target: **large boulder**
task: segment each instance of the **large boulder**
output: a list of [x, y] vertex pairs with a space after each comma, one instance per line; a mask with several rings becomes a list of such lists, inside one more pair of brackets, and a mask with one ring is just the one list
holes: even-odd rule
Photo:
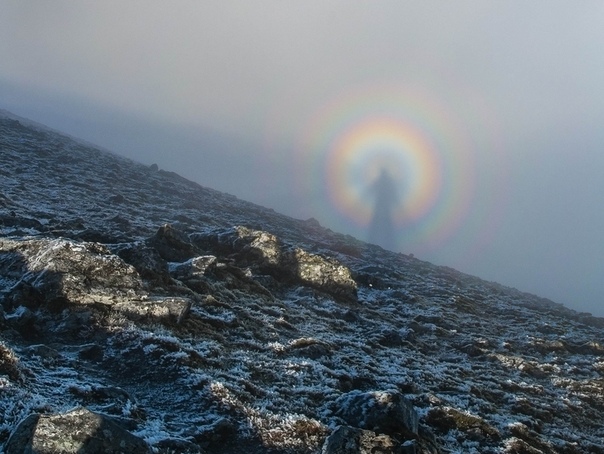
[[19, 241], [13, 240], [0, 240], [0, 269], [7, 265], [12, 271], [11, 279], [16, 282], [11, 288], [5, 289], [9, 303], [13, 306], [49, 303], [59, 300], [82, 303], [100, 303], [111, 304], [121, 299], [139, 297], [144, 294], [142, 282], [135, 268], [127, 264], [117, 256], [112, 254], [106, 247], [97, 243], [89, 243], [77, 242], [64, 239]]
[[344, 301], [357, 301], [357, 285], [349, 269], [334, 259], [310, 253], [302, 249], [284, 243], [276, 236], [268, 232], [246, 228], [240, 226], [225, 232], [215, 233], [207, 235], [194, 233], [191, 237], [193, 242], [203, 248], [209, 249], [219, 254], [228, 254], [241, 266], [250, 267], [260, 273], [270, 275], [278, 281], [303, 285], [311, 287]]
[[318, 289], [339, 298], [346, 300], [353, 301], [357, 301], [357, 287], [356, 283], [352, 277], [349, 269], [333, 259], [328, 259], [318, 255], [309, 253], [299, 248], [295, 248], [294, 250], [285, 255], [284, 261], [292, 274], [302, 283]]
[[144, 440], [132, 434], [107, 417], [90, 411], [85, 408], [81, 407], [63, 414], [51, 415], [31, 415], [22, 421], [13, 432], [6, 445], [6, 454], [86, 454], [109, 453], [145, 454], [150, 453], [150, 448]]

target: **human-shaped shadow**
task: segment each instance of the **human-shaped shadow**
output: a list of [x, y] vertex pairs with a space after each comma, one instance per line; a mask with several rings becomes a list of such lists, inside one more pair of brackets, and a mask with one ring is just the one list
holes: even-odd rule
[[388, 171], [384, 167], [381, 171], [380, 175], [370, 187], [371, 194], [374, 198], [375, 202], [373, 213], [368, 233], [368, 242], [379, 245], [386, 249], [394, 251], [396, 247], [396, 233], [393, 218], [393, 211], [400, 204], [399, 192], [395, 182]]

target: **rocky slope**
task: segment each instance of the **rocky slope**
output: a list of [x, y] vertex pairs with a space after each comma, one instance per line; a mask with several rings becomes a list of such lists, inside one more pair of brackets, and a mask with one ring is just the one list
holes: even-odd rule
[[572, 311], [550, 301], [401, 254], [395, 254], [323, 228], [315, 220], [299, 221], [198, 185], [169, 172], [138, 164], [5, 114], [0, 117], [0, 452], [314, 453], [604, 453], [604, 320]]

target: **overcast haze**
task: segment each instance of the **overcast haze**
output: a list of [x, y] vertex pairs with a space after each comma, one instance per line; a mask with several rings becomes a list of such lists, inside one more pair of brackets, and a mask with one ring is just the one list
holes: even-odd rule
[[604, 316], [604, 215], [602, 191], [604, 168], [604, 3], [600, 1], [454, 1], [205, 1], [44, 1], [0, 0], [0, 107], [87, 140], [141, 162], [177, 172], [197, 182], [298, 218], [315, 217], [325, 226], [366, 239], [370, 207], [365, 190], [379, 167], [388, 166], [400, 183], [403, 205], [396, 215], [399, 251], [543, 296], [577, 310]]

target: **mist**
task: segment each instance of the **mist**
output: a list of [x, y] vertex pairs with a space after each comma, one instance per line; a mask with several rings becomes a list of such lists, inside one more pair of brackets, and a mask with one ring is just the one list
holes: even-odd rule
[[602, 180], [604, 173], [604, 53], [604, 4], [598, 1], [541, 3], [461, 1], [446, 5], [442, 2], [356, 1], [169, 3], [156, 1], [48, 2], [4, 0], [0, 8], [0, 107], [148, 165], [155, 163], [199, 183], [300, 219], [315, 217], [323, 226], [367, 240], [373, 207], [368, 188], [385, 165], [401, 189], [401, 206], [392, 219], [397, 238], [390, 248], [548, 298], [572, 308], [604, 317], [604, 262]]

